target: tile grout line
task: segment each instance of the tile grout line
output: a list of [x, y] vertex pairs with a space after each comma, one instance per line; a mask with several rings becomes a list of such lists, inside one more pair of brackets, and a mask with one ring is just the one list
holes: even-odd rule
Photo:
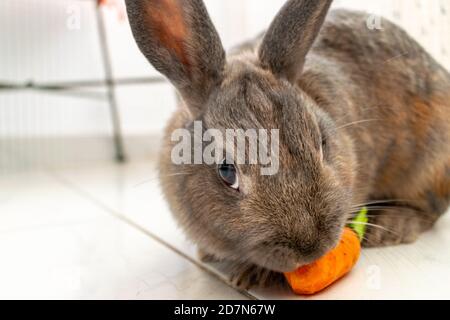
[[260, 300], [246, 290], [240, 290], [231, 285], [227, 279], [214, 271], [213, 269], [200, 263], [191, 257], [151, 232], [147, 230], [135, 222], [129, 219], [115, 209], [111, 208], [107, 205], [93, 196], [88, 192], [82, 188], [65, 178], [52, 171], [46, 171], [46, 173], [80, 196], [90, 201], [97, 206], [110, 215], [120, 220], [135, 229], [139, 231], [148, 237], [187, 260], [205, 272], [212, 276], [232, 289], [236, 291], [245, 297], [251, 300]]

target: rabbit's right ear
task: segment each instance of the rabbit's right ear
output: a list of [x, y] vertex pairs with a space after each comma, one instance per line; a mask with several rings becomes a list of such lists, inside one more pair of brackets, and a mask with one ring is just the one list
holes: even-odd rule
[[259, 50], [259, 58], [262, 66], [269, 69], [276, 75], [287, 79], [292, 82], [296, 81], [302, 71], [306, 56], [318, 34], [333, 0], [289, 0], [280, 11], [272, 23], [265, 35]]
[[218, 34], [212, 23], [202, 0], [126, 0], [127, 11], [132, 31], [139, 48], [153, 66], [170, 80], [178, 90], [187, 104], [191, 112], [195, 116], [201, 113], [203, 106], [213, 89], [221, 82], [222, 74], [225, 64], [225, 53]]

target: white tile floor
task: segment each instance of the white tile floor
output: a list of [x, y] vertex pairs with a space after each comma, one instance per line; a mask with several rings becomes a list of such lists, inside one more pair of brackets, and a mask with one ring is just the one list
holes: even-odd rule
[[[252, 290], [248, 292], [239, 292], [230, 287], [219, 272], [197, 260], [194, 246], [187, 241], [175, 224], [159, 191], [154, 161], [123, 165], [105, 164], [94, 167], [7, 176], [0, 177], [0, 298], [150, 299], [300, 299], [288, 291], [272, 290]], [[417, 244], [392, 248], [365, 250], [360, 261], [351, 274], [329, 289], [311, 299], [389, 299], [398, 298], [450, 299], [450, 215], [446, 215], [433, 231], [425, 234]]]

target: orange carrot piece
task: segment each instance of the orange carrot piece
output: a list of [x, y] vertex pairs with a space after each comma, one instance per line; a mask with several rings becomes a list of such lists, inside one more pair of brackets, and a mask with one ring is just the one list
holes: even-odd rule
[[296, 294], [303, 295], [313, 295], [323, 290], [347, 274], [353, 267], [356, 263], [360, 255], [361, 247], [359, 238], [355, 232], [349, 228], [345, 228], [344, 232], [338, 245], [324, 256], [311, 264], [301, 267], [293, 272], [285, 273], [285, 276], [292, 289]]

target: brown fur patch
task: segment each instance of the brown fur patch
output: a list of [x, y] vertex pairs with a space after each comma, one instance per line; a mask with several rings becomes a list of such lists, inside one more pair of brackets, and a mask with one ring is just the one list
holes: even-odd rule
[[183, 10], [178, 0], [153, 0], [151, 5], [146, 7], [148, 22], [155, 32], [161, 44], [171, 52], [176, 55], [183, 65], [190, 69], [190, 64], [184, 43], [188, 35], [188, 30], [183, 15]]
[[413, 108], [414, 116], [412, 117], [413, 123], [413, 129], [416, 134], [417, 141], [424, 144], [426, 143], [429, 132], [432, 125], [432, 121], [434, 116], [434, 111], [432, 107], [428, 104], [423, 102], [422, 99], [415, 99]]

